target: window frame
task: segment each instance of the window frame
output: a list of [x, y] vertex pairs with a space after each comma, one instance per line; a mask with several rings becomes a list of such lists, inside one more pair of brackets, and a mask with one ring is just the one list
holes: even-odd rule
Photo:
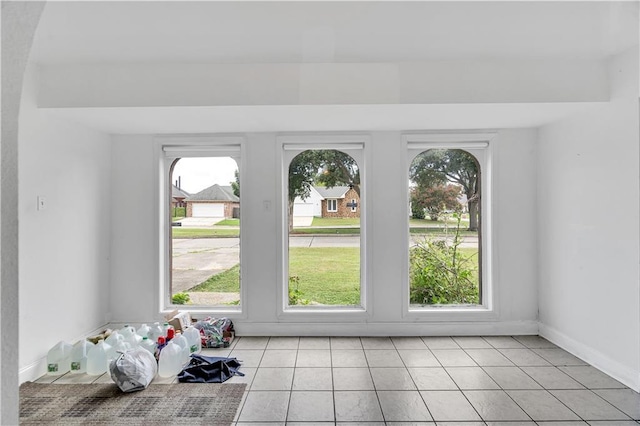
[[498, 295], [497, 281], [493, 273], [493, 241], [495, 240], [493, 222], [493, 178], [494, 172], [492, 158], [493, 149], [495, 144], [492, 140], [496, 134], [495, 132], [476, 132], [472, 133], [428, 133], [403, 135], [403, 143], [406, 148], [406, 161], [405, 169], [408, 177], [410, 165], [419, 154], [431, 149], [456, 149], [463, 150], [474, 156], [480, 167], [481, 207], [481, 245], [479, 249], [481, 253], [481, 300], [479, 305], [469, 306], [458, 305], [425, 307], [412, 307], [409, 301], [409, 243], [410, 239], [409, 216], [410, 191], [408, 183], [405, 189], [404, 215], [406, 222], [404, 261], [402, 287], [402, 304], [403, 318], [419, 321], [443, 321], [494, 320], [498, 318]]
[[[171, 221], [170, 208], [165, 207], [171, 203], [171, 176], [172, 166], [176, 159], [202, 157], [231, 157], [237, 162], [240, 182], [242, 182], [245, 168], [244, 162], [245, 138], [240, 136], [157, 136], [155, 139], [158, 170], [157, 176], [158, 196], [157, 204], [158, 208], [158, 253], [159, 257], [158, 272], [158, 283], [156, 287], [156, 298], [159, 314], [165, 314], [176, 309], [185, 309], [185, 305], [178, 305], [171, 303], [170, 295], [171, 285]], [[247, 286], [244, 280], [244, 268], [242, 267], [243, 249], [246, 245], [245, 240], [247, 233], [240, 231], [240, 304], [227, 306], [189, 306], [188, 311], [197, 315], [224, 316], [237, 319], [243, 319], [247, 317], [246, 307], [247, 293]], [[240, 223], [242, 223], [243, 209], [240, 209]]]
[[351, 202], [352, 206], [350, 208], [352, 213], [353, 213], [357, 212], [357, 206], [355, 206], [356, 200], [357, 199], [351, 199]]
[[360, 232], [360, 306], [288, 306], [289, 239], [288, 226], [288, 176], [290, 163], [296, 155], [307, 150], [337, 150], [352, 156], [357, 162], [360, 174], [361, 196], [361, 203], [368, 203], [367, 191], [369, 186], [366, 165], [370, 162], [369, 135], [285, 135], [277, 137], [281, 173], [279, 175], [279, 216], [278, 224], [280, 261], [278, 265], [277, 294], [277, 316], [279, 321], [286, 322], [293, 322], [322, 320], [329, 323], [359, 320], [366, 320], [372, 317], [372, 294], [373, 286], [366, 281], [370, 273], [367, 260], [370, 256], [370, 249], [367, 243], [367, 236], [371, 231], [369, 227], [370, 222], [366, 217], [369, 208], [364, 209], [365, 217], [361, 213]]
[[[327, 201], [327, 205], [326, 212], [329, 213], [334, 213], [338, 212], [338, 200], [334, 198], [333, 198], [325, 200]], [[333, 204], [333, 209], [330, 209], [330, 204]]]

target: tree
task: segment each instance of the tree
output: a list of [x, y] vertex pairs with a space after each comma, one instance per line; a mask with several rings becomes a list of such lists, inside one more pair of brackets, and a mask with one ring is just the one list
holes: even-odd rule
[[235, 196], [240, 197], [240, 188], [239, 175], [239, 171], [236, 169], [234, 173], [235, 180], [234, 182], [230, 182], [233, 192]]
[[293, 212], [294, 202], [297, 197], [304, 199], [309, 197], [312, 185], [321, 184], [330, 188], [339, 185], [351, 185], [360, 195], [360, 174], [355, 160], [348, 154], [335, 150], [306, 150], [294, 157], [289, 166], [288, 187], [289, 232], [293, 231]]
[[467, 198], [470, 219], [469, 230], [478, 231], [478, 217], [480, 194], [479, 166], [474, 157], [466, 151], [454, 149], [432, 149], [421, 154], [412, 162], [410, 170], [410, 179], [420, 187], [426, 188], [449, 182], [459, 184]]
[[430, 187], [418, 186], [414, 187], [411, 192], [411, 198], [412, 206], [427, 211], [431, 220], [435, 221], [439, 219], [442, 213], [448, 210], [459, 212], [461, 209], [461, 205], [458, 200], [460, 195], [461, 189], [459, 186], [451, 184], [444, 185], [438, 184]]

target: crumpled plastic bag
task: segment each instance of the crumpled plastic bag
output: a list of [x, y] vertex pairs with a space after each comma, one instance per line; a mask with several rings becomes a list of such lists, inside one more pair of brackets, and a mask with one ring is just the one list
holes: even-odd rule
[[143, 348], [136, 348], [119, 353], [119, 356], [110, 362], [110, 374], [112, 379], [123, 392], [132, 392], [146, 389], [156, 375], [158, 366], [154, 356], [150, 352]]

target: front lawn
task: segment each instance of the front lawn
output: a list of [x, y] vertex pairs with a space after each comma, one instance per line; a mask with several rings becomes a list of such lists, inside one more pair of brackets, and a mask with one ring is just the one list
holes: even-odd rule
[[327, 218], [319, 217], [314, 217], [313, 221], [311, 226], [316, 227], [325, 227], [348, 226], [360, 226], [360, 218], [339, 218], [325, 217]]
[[236, 218], [231, 218], [229, 219], [225, 219], [221, 221], [216, 223], [214, 226], [239, 226], [240, 224], [240, 220]]
[[202, 283], [188, 290], [190, 291], [199, 292], [233, 292], [238, 293], [240, 288], [240, 282], [239, 277], [240, 265], [236, 264], [235, 266], [221, 273], [212, 276]]

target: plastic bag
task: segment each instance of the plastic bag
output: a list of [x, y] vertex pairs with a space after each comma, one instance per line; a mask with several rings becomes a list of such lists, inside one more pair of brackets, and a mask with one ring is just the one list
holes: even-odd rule
[[145, 349], [141, 348], [135, 348], [124, 352], [120, 352], [118, 357], [112, 360], [110, 364], [110, 370], [111, 378], [123, 392], [132, 392], [146, 389], [156, 375], [157, 371], [157, 363], [153, 355]]
[[196, 354], [192, 354], [190, 364], [180, 372], [177, 377], [179, 382], [194, 383], [221, 383], [229, 379], [235, 375], [244, 376], [244, 374], [237, 370], [241, 364], [236, 358], [216, 357], [209, 357]]
[[234, 335], [234, 327], [232, 321], [226, 317], [216, 319], [209, 317], [195, 323], [194, 327], [200, 331], [202, 336], [202, 348], [224, 348], [229, 347]]

